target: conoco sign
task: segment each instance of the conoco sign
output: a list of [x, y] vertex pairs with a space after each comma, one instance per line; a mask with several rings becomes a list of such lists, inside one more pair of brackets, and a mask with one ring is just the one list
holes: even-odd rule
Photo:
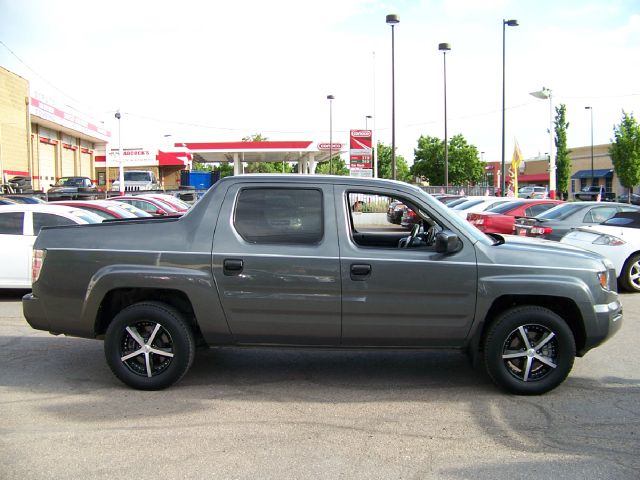
[[342, 149], [343, 145], [344, 144], [338, 143], [319, 143], [317, 146], [318, 150], [325, 151], [337, 151]]

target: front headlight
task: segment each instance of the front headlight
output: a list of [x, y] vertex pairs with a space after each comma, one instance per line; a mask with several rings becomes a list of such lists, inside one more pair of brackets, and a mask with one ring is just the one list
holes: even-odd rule
[[617, 237], [610, 235], [604, 234], [595, 239], [592, 243], [596, 245], [619, 246], [625, 244], [625, 241]]

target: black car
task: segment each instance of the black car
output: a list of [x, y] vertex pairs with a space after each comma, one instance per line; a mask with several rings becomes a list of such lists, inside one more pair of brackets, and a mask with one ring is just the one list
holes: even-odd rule
[[558, 241], [573, 228], [602, 223], [615, 215], [619, 212], [640, 211], [637, 206], [619, 203], [583, 201], [584, 202], [570, 202], [558, 205], [535, 217], [516, 217], [514, 228], [514, 233], [521, 236], [529, 236]]
[[74, 176], [72, 177], [61, 177], [47, 192], [47, 201], [60, 200], [92, 200], [98, 198], [98, 188], [92, 183], [91, 179], [87, 177]]
[[389, 204], [387, 211], [387, 222], [395, 224], [400, 224], [403, 215], [406, 207], [402, 202], [398, 201], [394, 201]]

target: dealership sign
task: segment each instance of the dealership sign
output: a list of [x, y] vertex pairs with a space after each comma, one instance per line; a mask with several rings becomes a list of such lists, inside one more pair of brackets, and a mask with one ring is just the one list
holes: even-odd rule
[[[157, 151], [149, 148], [122, 148], [122, 163], [126, 165], [126, 164], [138, 166], [157, 166], [158, 162], [156, 157]], [[110, 149], [108, 152], [108, 161], [113, 165], [119, 165], [120, 160], [119, 149]]]
[[364, 177], [373, 177], [373, 161], [372, 134], [372, 130], [350, 130], [350, 171], [351, 176]]

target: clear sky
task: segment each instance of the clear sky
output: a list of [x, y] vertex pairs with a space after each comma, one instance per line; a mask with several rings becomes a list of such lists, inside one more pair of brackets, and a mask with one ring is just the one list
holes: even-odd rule
[[162, 145], [168, 133], [177, 141], [228, 141], [259, 132], [272, 140], [298, 140], [329, 141], [329, 94], [333, 94], [333, 141], [347, 142], [349, 129], [365, 127], [365, 115], [376, 115], [369, 123], [383, 143], [391, 144], [391, 29], [385, 22], [385, 14], [398, 13], [401, 22], [395, 27], [396, 85], [396, 146], [411, 164], [419, 135], [444, 136], [443, 57], [437, 44], [450, 42], [452, 49], [447, 55], [448, 135], [461, 133], [483, 153], [485, 160], [501, 160], [502, 60], [502, 20], [515, 18], [521, 25], [506, 29], [506, 152], [509, 159], [516, 138], [526, 158], [549, 152], [549, 102], [528, 95], [544, 86], [553, 90], [553, 104], [566, 103], [569, 123], [568, 140], [570, 148], [590, 144], [591, 122], [586, 106], [593, 106], [594, 144], [609, 143], [623, 110], [640, 115], [640, 0], [414, 0], [392, 1], [360, 0], [182, 1], [111, 0], [107, 3], [82, 0], [0, 0], [0, 65], [29, 79], [35, 88], [104, 121], [118, 139], [114, 110], [122, 109], [122, 135], [125, 146]]

